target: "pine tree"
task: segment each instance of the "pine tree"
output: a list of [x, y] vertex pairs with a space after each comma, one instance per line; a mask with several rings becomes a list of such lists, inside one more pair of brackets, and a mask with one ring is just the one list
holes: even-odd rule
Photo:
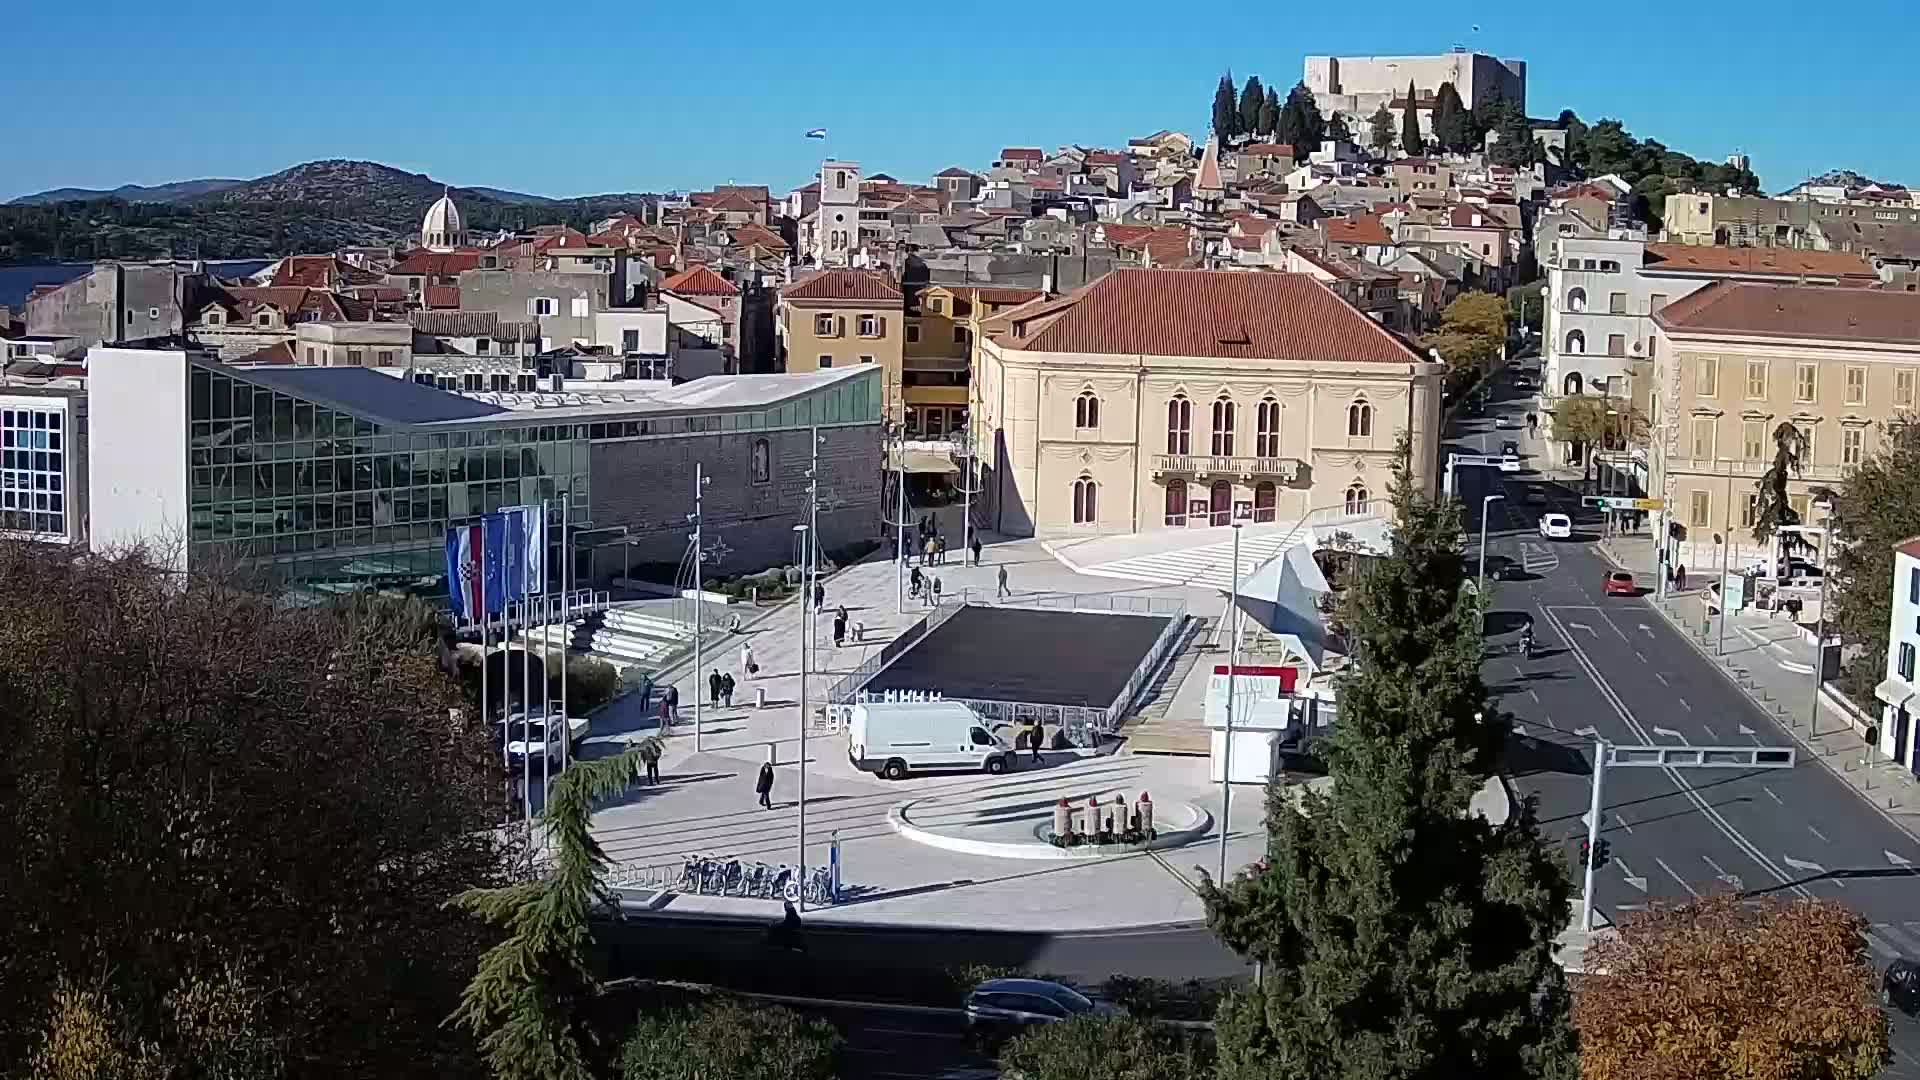
[[1394, 122], [1392, 114], [1383, 102], [1369, 119], [1369, 144], [1380, 157], [1390, 157], [1395, 140]]
[[1576, 1067], [1564, 976], [1553, 960], [1553, 941], [1566, 924], [1570, 888], [1564, 864], [1543, 846], [1530, 800], [1497, 826], [1469, 811], [1470, 799], [1494, 773], [1507, 722], [1494, 710], [1481, 679], [1480, 601], [1468, 590], [1457, 503], [1434, 503], [1414, 485], [1405, 440], [1391, 494], [1396, 513], [1391, 555], [1360, 575], [1342, 600], [1352, 664], [1339, 683], [1339, 718], [1322, 749], [1333, 779], [1331, 792], [1297, 798], [1277, 783], [1267, 794], [1267, 858], [1223, 886], [1203, 884], [1210, 925], [1228, 945], [1264, 965], [1261, 981], [1223, 1004], [1216, 1031], [1222, 1080], [1344, 1080], [1470, 1076], [1571, 1077]]
[[1344, 113], [1335, 112], [1327, 122], [1325, 133], [1326, 140], [1344, 143], [1354, 143], [1354, 137]]
[[1237, 112], [1239, 125], [1238, 132], [1244, 135], [1257, 133], [1261, 130], [1259, 124], [1261, 109], [1265, 102], [1265, 93], [1258, 75], [1248, 77], [1240, 95]]
[[1237, 134], [1238, 114], [1234, 80], [1230, 71], [1222, 76], [1216, 89], [1212, 113], [1212, 126], [1215, 134], [1225, 140]]
[[1282, 106], [1276, 88], [1268, 87], [1261, 111], [1258, 133], [1272, 138], [1278, 130]]
[[1410, 82], [1406, 97], [1406, 106], [1402, 118], [1401, 141], [1402, 150], [1409, 156], [1420, 156], [1424, 150], [1424, 143], [1418, 118], [1416, 97], [1414, 85]]
[[1451, 82], [1443, 82], [1436, 92], [1433, 114], [1433, 133], [1436, 144], [1448, 152], [1461, 153], [1468, 151], [1468, 114], [1456, 89]]
[[1287, 140], [1294, 146], [1297, 160], [1304, 160], [1308, 153], [1319, 148], [1325, 136], [1326, 125], [1312, 92], [1306, 86], [1304, 82], [1299, 82], [1290, 92], [1283, 112], [1292, 112], [1293, 136]]

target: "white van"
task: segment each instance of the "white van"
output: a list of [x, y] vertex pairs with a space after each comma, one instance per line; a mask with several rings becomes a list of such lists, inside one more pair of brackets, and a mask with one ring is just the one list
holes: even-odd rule
[[848, 722], [848, 755], [855, 767], [891, 779], [902, 779], [911, 772], [943, 770], [980, 770], [997, 775], [1012, 769], [1017, 754], [1011, 746], [991, 734], [985, 722], [963, 703], [950, 701], [878, 702], [853, 705]]

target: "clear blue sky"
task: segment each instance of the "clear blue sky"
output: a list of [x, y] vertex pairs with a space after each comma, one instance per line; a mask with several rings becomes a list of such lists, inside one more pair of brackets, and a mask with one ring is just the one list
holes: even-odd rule
[[[7, 62], [0, 65], [0, 112], [8, 124], [0, 157], [0, 199], [58, 186], [104, 187], [212, 176], [255, 177], [316, 157], [369, 158], [452, 182], [558, 195], [761, 182], [781, 193], [806, 180], [825, 151], [913, 181], [952, 164], [982, 168], [1001, 145], [1108, 144], [1166, 127], [1204, 135], [1213, 85], [1223, 68], [1290, 87], [1306, 54], [1437, 53], [1455, 44], [1529, 61], [1529, 112], [1621, 117], [1635, 134], [1710, 160], [1744, 149], [1770, 190], [1831, 167], [1851, 167], [1883, 179], [1920, 183], [1913, 141], [1901, 135], [1902, 78], [1920, 37], [1910, 0], [1849, 3], [1838, 23], [1789, 0], [1751, 0], [1735, 7], [1636, 0], [1572, 7], [1502, 0], [1456, 3], [1174, 5], [1128, 1], [1102, 6], [886, 5], [883, 14], [858, 3], [531, 3], [488, 0], [310, 4], [44, 0], [9, 13]], [[842, 13], [846, 29], [812, 29], [813, 13]], [[825, 146], [801, 135], [819, 125], [832, 130]]]

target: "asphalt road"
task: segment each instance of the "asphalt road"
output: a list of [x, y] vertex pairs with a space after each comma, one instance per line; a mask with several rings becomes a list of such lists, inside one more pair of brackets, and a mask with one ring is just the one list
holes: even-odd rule
[[[1519, 788], [1538, 795], [1547, 831], [1576, 862], [1589, 808], [1593, 738], [1621, 745], [1794, 746], [1790, 736], [1649, 606], [1650, 598], [1604, 597], [1601, 586], [1608, 565], [1591, 546], [1601, 527], [1597, 512], [1580, 510], [1576, 493], [1536, 476], [1466, 468], [1457, 479], [1475, 531], [1484, 494], [1506, 495], [1490, 508], [1488, 549], [1536, 571], [1522, 580], [1498, 582], [1488, 623], [1490, 651], [1482, 673], [1517, 723], [1510, 762]], [[1595, 909], [1616, 922], [1651, 904], [1729, 891], [1748, 896], [1822, 897], [1841, 901], [1873, 924], [1867, 941], [1878, 962], [1920, 952], [1920, 846], [1817, 761], [1782, 770], [1613, 768], [1605, 774], [1602, 834], [1610, 843], [1612, 862], [1595, 873]], [[1524, 416], [1525, 404], [1504, 386], [1486, 417], [1465, 419], [1454, 434], [1458, 451], [1477, 454], [1484, 436], [1496, 447], [1504, 432], [1493, 427], [1493, 415]], [[1920, 1024], [1895, 1018], [1896, 1061], [1885, 1077], [1920, 1078]], [[1550, 509], [1574, 516], [1574, 540], [1546, 541], [1537, 532], [1537, 517]], [[1523, 615], [1532, 617], [1537, 644], [1533, 660], [1521, 659], [1516, 644]], [[1528, 504], [1528, 490], [1544, 490], [1547, 504]]]

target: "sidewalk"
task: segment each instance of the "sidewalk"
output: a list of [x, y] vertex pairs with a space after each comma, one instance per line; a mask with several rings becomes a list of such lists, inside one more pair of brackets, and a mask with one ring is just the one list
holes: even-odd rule
[[[1735, 613], [1723, 629], [1718, 617], [1709, 613], [1703, 577], [1699, 586], [1650, 605], [1728, 676], [1759, 707], [1773, 717], [1801, 747], [1804, 754], [1830, 771], [1894, 824], [1920, 840], [1920, 784], [1910, 771], [1888, 760], [1864, 740], [1861, 722], [1844, 710], [1829, 693], [1820, 695], [1817, 735], [1809, 727], [1813, 702], [1814, 647], [1786, 619], [1761, 613]], [[1651, 579], [1656, 573], [1653, 539], [1628, 537], [1601, 541], [1600, 554], [1617, 566]]]

